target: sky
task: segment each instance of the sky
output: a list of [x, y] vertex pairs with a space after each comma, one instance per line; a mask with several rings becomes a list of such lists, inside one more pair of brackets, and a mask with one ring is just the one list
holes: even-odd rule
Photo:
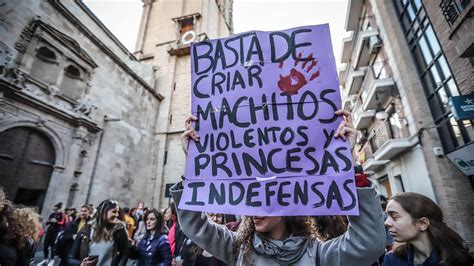
[[[339, 60], [341, 51], [342, 39], [350, 34], [344, 31], [345, 18], [348, 0], [285, 0], [234, 0], [233, 10], [234, 28], [234, 32], [237, 33], [253, 30], [262, 30], [266, 31], [279, 30], [308, 25], [313, 25], [329, 23], [331, 32], [332, 43], [337, 65], [340, 66]], [[135, 44], [141, 17], [142, 9], [142, 0], [83, 0], [96, 15], [109, 29], [131, 52], [135, 52]]]

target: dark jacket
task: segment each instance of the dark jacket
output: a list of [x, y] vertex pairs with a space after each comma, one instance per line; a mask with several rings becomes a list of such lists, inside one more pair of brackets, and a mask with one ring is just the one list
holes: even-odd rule
[[204, 250], [198, 246], [188, 238], [184, 242], [181, 251], [181, 257], [183, 261], [182, 266], [225, 266], [226, 264], [218, 259], [214, 257], [209, 257], [203, 256]]
[[6, 244], [0, 243], [0, 265], [18, 265], [16, 264], [17, 258], [17, 251], [13, 246]]
[[[112, 266], [125, 266], [128, 258], [128, 235], [124, 224], [120, 222], [115, 226], [112, 235], [112, 237], [114, 244], [112, 260]], [[69, 253], [69, 258], [68, 263], [71, 265], [80, 265], [81, 261], [89, 255], [89, 248], [92, 225], [88, 222], [81, 230], [78, 234], [73, 244]]]
[[[406, 257], [397, 256], [391, 251], [385, 254], [385, 255], [382, 266], [405, 266], [414, 265], [414, 253], [412, 248], [408, 247], [406, 250]], [[431, 254], [421, 265], [424, 266], [432, 266], [439, 265], [439, 261], [440, 259], [436, 251], [435, 252], [434, 248]]]
[[62, 236], [58, 241], [57, 245], [56, 246], [56, 250], [61, 259], [67, 260], [71, 248], [74, 242], [74, 235], [78, 234], [78, 227], [80, 222], [80, 218], [78, 218], [67, 226]]
[[[54, 212], [50, 214], [47, 222], [45, 223], [50, 226], [48, 226], [46, 234], [50, 234], [55, 236], [58, 232], [62, 230], [65, 225], [65, 215], [63, 212], [59, 211], [58, 212]], [[55, 220], [56, 218], [56, 222], [50, 222], [49, 220], [54, 218]], [[54, 238], [53, 241], [55, 240]]]
[[[130, 247], [130, 255], [129, 255], [131, 259], [138, 259], [138, 266], [167, 266], [171, 265], [172, 258], [171, 253], [169, 242], [166, 233], [161, 233], [161, 234], [150, 239], [151, 236], [148, 232], [147, 232], [143, 239], [141, 239], [137, 246]], [[148, 251], [147, 246], [149, 239], [150, 241], [151, 247]]]
[[6, 265], [10, 266], [25, 266], [29, 265], [32, 258], [32, 253], [34, 253], [34, 244], [30, 241], [26, 243], [23, 247], [19, 248], [14, 246], [0, 241], [0, 266]]

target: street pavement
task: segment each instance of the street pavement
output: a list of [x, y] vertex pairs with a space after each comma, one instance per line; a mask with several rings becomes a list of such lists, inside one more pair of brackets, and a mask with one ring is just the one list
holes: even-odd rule
[[[44, 260], [43, 247], [43, 241], [40, 241], [37, 246], [33, 262], [29, 265], [37, 265]], [[59, 264], [59, 259], [60, 258], [56, 257], [55, 258], [54, 266], [60, 265]]]

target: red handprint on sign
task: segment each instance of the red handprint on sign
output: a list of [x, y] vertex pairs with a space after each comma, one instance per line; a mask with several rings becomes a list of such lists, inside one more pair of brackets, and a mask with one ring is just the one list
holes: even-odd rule
[[[302, 53], [298, 53], [298, 59], [294, 63], [294, 67], [291, 69], [289, 74], [285, 76], [280, 75], [280, 78], [278, 82], [278, 86], [282, 92], [281, 95], [287, 95], [291, 96], [298, 93], [299, 90], [309, 82], [317, 78], [320, 74], [320, 70], [319, 68], [313, 73], [311, 72], [318, 62], [314, 57], [312, 53], [307, 57], [312, 60], [304, 61], [300, 64], [302, 56]], [[284, 63], [283, 61], [279, 63], [279, 68], [282, 69]], [[311, 75], [308, 80], [307, 76]]]

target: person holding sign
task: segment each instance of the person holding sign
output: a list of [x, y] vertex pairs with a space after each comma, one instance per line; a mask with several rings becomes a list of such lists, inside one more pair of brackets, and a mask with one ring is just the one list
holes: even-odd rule
[[255, 31], [234, 35], [227, 38], [201, 41], [191, 45], [191, 113], [198, 119], [194, 126], [201, 136], [200, 141], [189, 142], [184, 187], [180, 208], [194, 211], [259, 216], [355, 215], [359, 213], [351, 150], [348, 143], [336, 137], [336, 131], [345, 136], [346, 127], [338, 128], [344, 118], [335, 114], [342, 106], [336, 68], [332, 48], [328, 24], [324, 24], [270, 32]]
[[[239, 230], [235, 233], [224, 227], [211, 222], [199, 212], [191, 211], [178, 208], [178, 218], [184, 232], [192, 241], [218, 258], [228, 264], [239, 265], [369, 265], [373, 262], [384, 252], [385, 238], [385, 232], [380, 205], [375, 195], [375, 190], [371, 187], [366, 175], [356, 175], [357, 194], [359, 202], [359, 216], [348, 216], [349, 223], [348, 230], [340, 237], [323, 242], [316, 239], [310, 222], [310, 217], [284, 216], [251, 216], [245, 217]], [[345, 118], [338, 128], [335, 137], [345, 140], [355, 135], [356, 131], [351, 124], [349, 112], [340, 110], [335, 113]], [[198, 118], [191, 116], [186, 121], [186, 129], [182, 137], [183, 149], [187, 152], [188, 143], [191, 139], [198, 142], [200, 138], [198, 133], [191, 124]], [[170, 189], [171, 193], [176, 204], [180, 204], [183, 188], [181, 181]]]
[[[341, 110], [341, 97], [328, 24], [324, 24], [270, 32], [255, 31], [234, 35], [227, 38], [202, 41], [191, 45], [191, 70], [192, 90], [191, 113], [196, 116], [188, 118], [183, 136], [184, 147], [187, 153], [186, 180], [170, 190], [178, 207], [178, 216], [186, 235], [198, 245], [226, 263], [266, 265], [370, 265], [384, 252], [385, 237], [381, 210], [365, 174], [355, 176], [351, 152], [347, 139], [355, 136], [356, 131], [350, 121], [350, 113]], [[349, 228], [343, 236], [322, 243], [315, 239], [309, 215], [349, 215]], [[210, 211], [221, 213], [247, 216], [236, 234], [201, 218], [200, 213]]]

